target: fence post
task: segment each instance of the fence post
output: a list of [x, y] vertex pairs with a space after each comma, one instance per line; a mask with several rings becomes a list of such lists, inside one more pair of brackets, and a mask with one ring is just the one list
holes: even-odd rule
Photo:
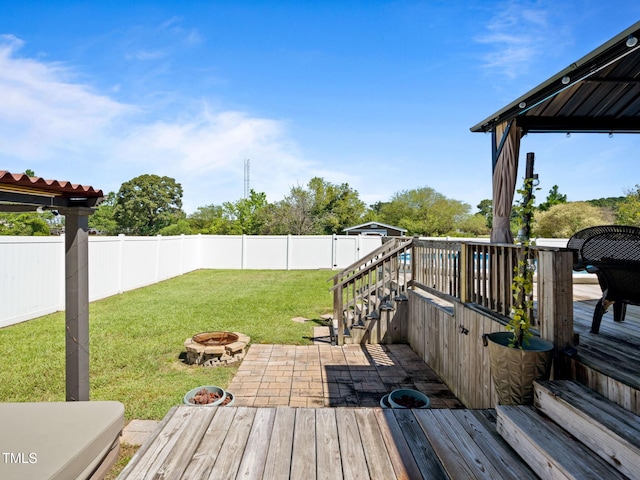
[[123, 288], [124, 280], [124, 265], [125, 247], [126, 249], [125, 240], [125, 234], [118, 234], [119, 244], [119, 250], [117, 270], [118, 272], [118, 288], [117, 290], [120, 294], [124, 292], [124, 286]]
[[246, 255], [246, 236], [244, 233], [241, 237], [241, 265], [241, 269], [243, 270], [245, 269]]
[[554, 343], [556, 352], [554, 360], [554, 379], [568, 378], [568, 373], [559, 352], [573, 346], [574, 340], [573, 297], [573, 279], [572, 275], [573, 253], [569, 250], [563, 249], [561, 250], [538, 250], [537, 282], [538, 292], [538, 315], [540, 326], [540, 333], [541, 337]]

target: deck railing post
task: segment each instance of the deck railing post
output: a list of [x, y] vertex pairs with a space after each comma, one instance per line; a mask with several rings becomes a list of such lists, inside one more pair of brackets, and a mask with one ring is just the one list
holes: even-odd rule
[[473, 269], [473, 262], [469, 262], [469, 257], [470, 245], [463, 242], [461, 246], [459, 267], [460, 273], [460, 301], [465, 303], [470, 301], [470, 295], [469, 282], [473, 277], [472, 273], [469, 271], [470, 265]]
[[[334, 322], [334, 328], [337, 326], [338, 331], [337, 336], [338, 345], [343, 346], [344, 342], [343, 299], [343, 288], [339, 287], [334, 290], [333, 314]], [[340, 277], [335, 277], [334, 282], [334, 286], [338, 284], [340, 280]]]
[[572, 251], [563, 249], [564, 250], [538, 250], [537, 280], [538, 284], [538, 316], [540, 324], [540, 331], [541, 337], [554, 343], [556, 350], [554, 365], [554, 378], [558, 379], [567, 377], [569, 373], [565, 370], [564, 361], [558, 353], [573, 346], [574, 339], [573, 300], [573, 279], [572, 275], [573, 257]]

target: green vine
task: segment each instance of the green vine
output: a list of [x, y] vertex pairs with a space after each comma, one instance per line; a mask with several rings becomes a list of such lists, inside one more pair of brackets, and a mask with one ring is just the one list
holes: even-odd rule
[[522, 256], [518, 261], [514, 268], [511, 288], [513, 297], [513, 303], [511, 309], [510, 321], [506, 329], [514, 334], [508, 346], [522, 349], [526, 346], [533, 335], [531, 331], [531, 313], [533, 309], [533, 280], [535, 268], [531, 248], [534, 244], [529, 237], [529, 225], [533, 216], [535, 196], [533, 192], [533, 179], [525, 178], [523, 187], [516, 191], [521, 195], [521, 199], [514, 208], [514, 212], [520, 220], [521, 226], [516, 242], [522, 246]]

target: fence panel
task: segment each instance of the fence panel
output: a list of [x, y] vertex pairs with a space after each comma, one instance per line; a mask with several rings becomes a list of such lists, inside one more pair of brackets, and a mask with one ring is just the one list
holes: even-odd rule
[[333, 237], [329, 236], [288, 236], [289, 246], [288, 269], [306, 269], [329, 268], [333, 263]]
[[64, 308], [64, 241], [59, 237], [0, 237], [0, 327], [6, 326], [60, 310]]
[[243, 236], [243, 268], [248, 269], [271, 269], [276, 270], [287, 269], [288, 248], [287, 236]]
[[[89, 237], [89, 300], [93, 301], [158, 282], [198, 269], [327, 269], [344, 267], [373, 250], [382, 243], [380, 237], [340, 236], [229, 236], [206, 235], [158, 237], [129, 237], [123, 235], [116, 237]], [[64, 309], [64, 256], [64, 237], [0, 237], [0, 327], [9, 325]]]

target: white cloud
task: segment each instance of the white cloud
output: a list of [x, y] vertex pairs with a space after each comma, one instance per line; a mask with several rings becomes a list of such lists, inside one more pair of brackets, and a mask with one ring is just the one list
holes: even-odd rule
[[483, 58], [485, 69], [493, 75], [498, 73], [513, 79], [528, 72], [532, 63], [537, 61], [551, 50], [548, 49], [561, 43], [559, 30], [551, 22], [548, 8], [541, 2], [536, 2], [535, 6], [526, 6], [525, 2], [509, 2], [500, 5], [496, 14], [486, 26], [487, 32], [476, 37], [476, 42], [490, 46]]
[[264, 191], [271, 201], [279, 200], [298, 182], [306, 183], [314, 174], [313, 165], [305, 160], [288, 134], [286, 122], [253, 116], [241, 111], [217, 111], [202, 103], [195, 112], [176, 111], [171, 114], [153, 112], [136, 105], [123, 104], [74, 80], [74, 70], [61, 64], [41, 62], [15, 55], [22, 43], [18, 38], [6, 36], [0, 39], [0, 134], [0, 158], [10, 159], [4, 166], [16, 169], [33, 168], [38, 175], [93, 185], [106, 191], [117, 190], [121, 183], [143, 173], [154, 173], [173, 177], [183, 185], [185, 209], [189, 212], [202, 205], [238, 200], [243, 194], [244, 159], [251, 158], [251, 186], [257, 191]]

